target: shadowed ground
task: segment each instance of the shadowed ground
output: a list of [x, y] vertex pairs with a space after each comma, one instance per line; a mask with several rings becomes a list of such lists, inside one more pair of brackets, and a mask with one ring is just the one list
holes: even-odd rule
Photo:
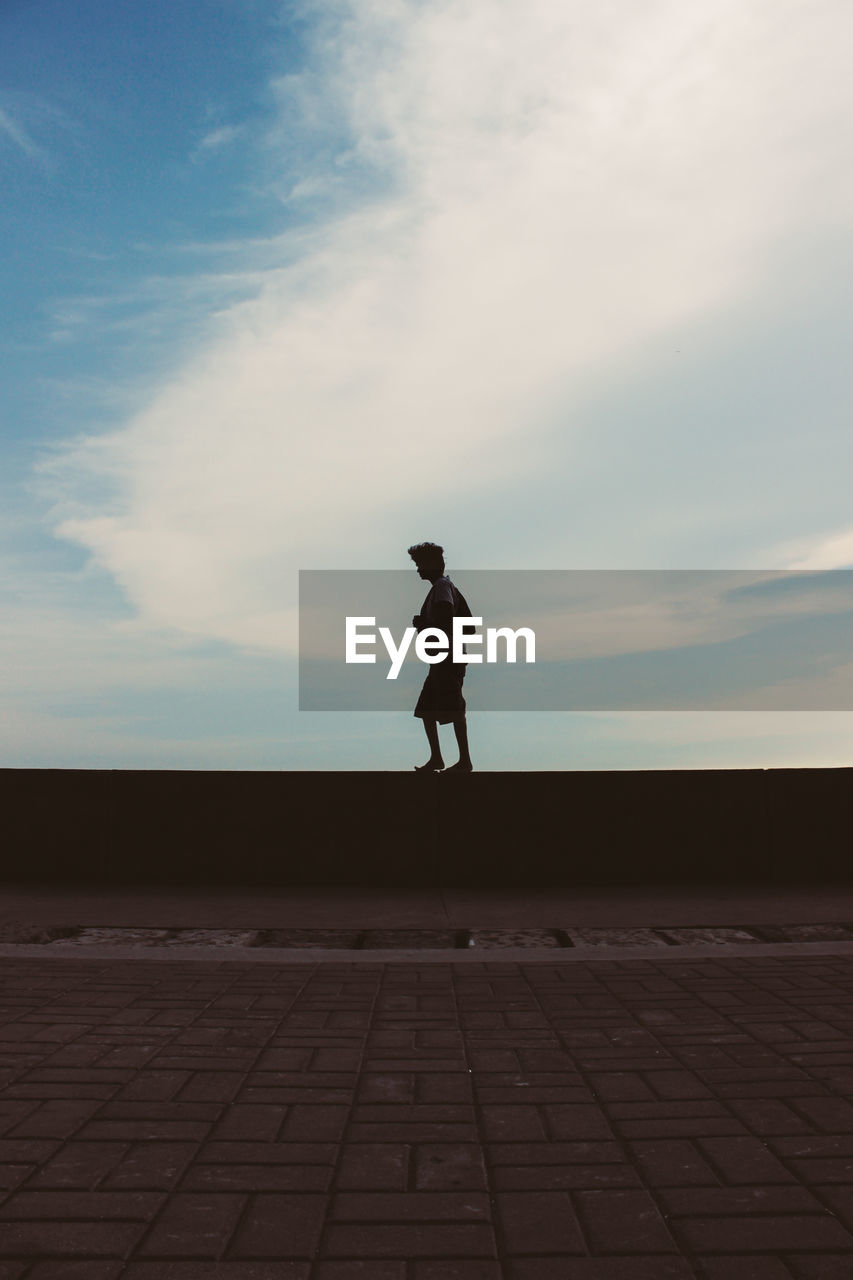
[[[14, 958], [14, 946], [4, 947], [0, 1066], [2, 1081], [0, 1274], [4, 1279], [160, 1280], [569, 1280], [821, 1280], [853, 1274], [853, 958], [843, 943], [821, 955], [804, 943], [791, 956], [755, 955], [723, 945], [717, 958], [695, 957], [688, 948], [628, 960], [617, 945], [592, 958], [534, 951], [528, 964], [460, 954], [465, 963], [405, 958], [256, 963], [151, 952], [151, 959], [100, 959], [96, 945], [74, 958]], [[201, 898], [190, 921], [185, 898], [110, 899], [105, 889], [87, 901], [86, 920], [153, 918], [224, 924], [276, 905]], [[639, 903], [590, 895], [581, 913], [586, 921], [718, 918], [715, 905], [671, 891]], [[406, 919], [425, 925], [449, 918], [506, 925], [512, 899], [436, 903], [408, 898]], [[361, 920], [399, 921], [400, 899], [349, 900]], [[755, 895], [741, 910], [804, 917], [805, 901]], [[42, 919], [66, 918], [84, 899], [41, 891]], [[3, 916], [33, 914], [37, 898], [18, 887]], [[555, 903], [516, 903], [528, 924]], [[346, 895], [333, 895], [329, 918], [344, 920]], [[827, 920], [828, 898], [810, 903]], [[289, 905], [304, 920], [307, 898]]]
[[[351, 774], [310, 781], [295, 775], [81, 775], [7, 771], [0, 783], [7, 806], [6, 883], [0, 904], [0, 1280], [690, 1280], [849, 1280], [853, 1267], [853, 887], [847, 881], [848, 770], [704, 775], [512, 775], [474, 775], [470, 791], [439, 791], [447, 780]], [[387, 824], [360, 865], [344, 834], [376, 831], [390, 796]], [[336, 870], [350, 879], [311, 886], [309, 875]], [[463, 853], [469, 860], [449, 881], [439, 874]], [[459, 824], [432, 857], [449, 815]], [[229, 885], [247, 864], [256, 884]], [[683, 871], [681, 885], [666, 884], [666, 868]]]

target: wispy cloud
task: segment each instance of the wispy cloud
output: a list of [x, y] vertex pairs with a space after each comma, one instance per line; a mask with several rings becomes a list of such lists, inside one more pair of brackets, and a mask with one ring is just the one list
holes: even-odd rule
[[244, 125], [223, 125], [212, 130], [203, 136], [192, 152], [192, 159], [197, 160], [230, 147], [244, 132]]
[[824, 570], [847, 568], [853, 566], [853, 529], [847, 529], [823, 539], [818, 539], [807, 549], [801, 549], [800, 553], [791, 561], [790, 568], [800, 570]]
[[5, 136], [31, 159], [42, 162], [46, 157], [46, 152], [33, 139], [22, 124], [11, 116], [7, 111], [0, 107], [0, 136]]
[[0, 140], [5, 138], [43, 169], [51, 170], [56, 160], [55, 142], [60, 138], [64, 148], [70, 140], [74, 145], [78, 145], [85, 132], [80, 122], [45, 97], [29, 92], [4, 89], [0, 94]]
[[[145, 409], [110, 434], [71, 444], [57, 464], [66, 488], [58, 534], [82, 545], [122, 588], [144, 627], [169, 627], [250, 647], [278, 648], [289, 628], [295, 568], [387, 562], [389, 532], [397, 543], [403, 520], [425, 524], [437, 500], [509, 487], [538, 430], [560, 412], [569, 424], [575, 389], [654, 335], [721, 308], [748, 293], [791, 230], [842, 225], [853, 213], [851, 170], [839, 160], [853, 121], [846, 55], [853, 19], [849, 5], [702, 0], [699, 4], [526, 0], [455, 0], [429, 7], [407, 0], [356, 0], [318, 9], [316, 36], [308, 69], [274, 82], [281, 116], [266, 143], [263, 178], [286, 200], [314, 200], [315, 226], [283, 242], [248, 300], [225, 300], [209, 343], [163, 384]], [[81, 503], [77, 484], [88, 476], [111, 489], [110, 502]], [[528, 475], [525, 511], [536, 519]]]

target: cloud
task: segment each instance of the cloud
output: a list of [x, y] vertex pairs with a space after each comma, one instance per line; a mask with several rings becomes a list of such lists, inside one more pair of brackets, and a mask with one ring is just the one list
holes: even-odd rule
[[[63, 145], [79, 146], [85, 132], [80, 122], [68, 115], [66, 111], [39, 95], [26, 91], [3, 89], [0, 95], [0, 139], [6, 137], [31, 160], [35, 162], [44, 170], [52, 171], [54, 159], [52, 145], [54, 139], [61, 138]], [[35, 138], [46, 135], [51, 140], [51, 148]]]
[[[146, 407], [108, 434], [73, 441], [58, 458], [57, 533], [81, 545], [118, 582], [144, 628], [170, 628], [255, 649], [278, 650], [291, 634], [296, 568], [386, 563], [388, 535], [405, 518], [421, 526], [438, 501], [509, 489], [538, 432], [559, 409], [570, 423], [572, 398], [592, 375], [602, 377], [652, 336], [724, 308], [756, 286], [773, 254], [803, 225], [815, 233], [847, 223], [853, 210], [851, 169], [841, 158], [853, 115], [846, 58], [853, 12], [843, 4], [699, 2], [571, 0], [448, 0], [428, 7], [409, 0], [344, 0], [330, 9], [320, 5], [307, 69], [272, 82], [280, 114], [259, 160], [265, 182], [315, 221], [280, 241], [280, 261], [267, 267], [252, 299], [224, 304], [209, 342], [155, 391]], [[518, 507], [535, 520], [528, 475]], [[93, 483], [111, 496], [88, 503], [80, 493]]]
[[0, 108], [0, 135], [4, 135], [8, 138], [32, 160], [43, 160], [45, 155], [42, 148], [36, 144], [22, 124], [11, 117], [8, 112]]
[[244, 130], [243, 126], [231, 125], [224, 125], [216, 128], [206, 134], [198, 143], [192, 154], [192, 158], [196, 160], [229, 147], [239, 137], [243, 134]]
[[790, 568], [797, 570], [829, 570], [853, 567], [853, 530], [848, 529], [816, 542], [809, 550], [800, 552], [799, 556], [792, 561]]

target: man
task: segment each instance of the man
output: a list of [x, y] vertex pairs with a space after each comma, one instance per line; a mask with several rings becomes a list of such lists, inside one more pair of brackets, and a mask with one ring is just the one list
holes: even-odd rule
[[[431, 752], [429, 760], [422, 766], [415, 766], [416, 772], [438, 772], [445, 769], [439, 742], [438, 724], [453, 723], [460, 759], [445, 772], [467, 773], [473, 770], [468, 744], [465, 700], [462, 691], [466, 663], [452, 663], [449, 651], [440, 661], [430, 666], [413, 715], [422, 719]], [[430, 627], [439, 628], [451, 639], [454, 616], [470, 616], [470, 611], [462, 595], [446, 575], [443, 548], [432, 543], [422, 543], [408, 547], [408, 553], [415, 563], [419, 576], [432, 584], [419, 615], [413, 617], [413, 625], [420, 631]]]

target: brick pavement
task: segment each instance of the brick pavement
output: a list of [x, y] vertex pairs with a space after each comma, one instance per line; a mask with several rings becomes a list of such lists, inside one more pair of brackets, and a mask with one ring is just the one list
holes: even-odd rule
[[741, 957], [555, 962], [266, 964], [69, 959], [4, 961], [0, 1013], [0, 1280], [631, 1280], [850, 1280], [853, 1268], [853, 963], [845, 956]]

